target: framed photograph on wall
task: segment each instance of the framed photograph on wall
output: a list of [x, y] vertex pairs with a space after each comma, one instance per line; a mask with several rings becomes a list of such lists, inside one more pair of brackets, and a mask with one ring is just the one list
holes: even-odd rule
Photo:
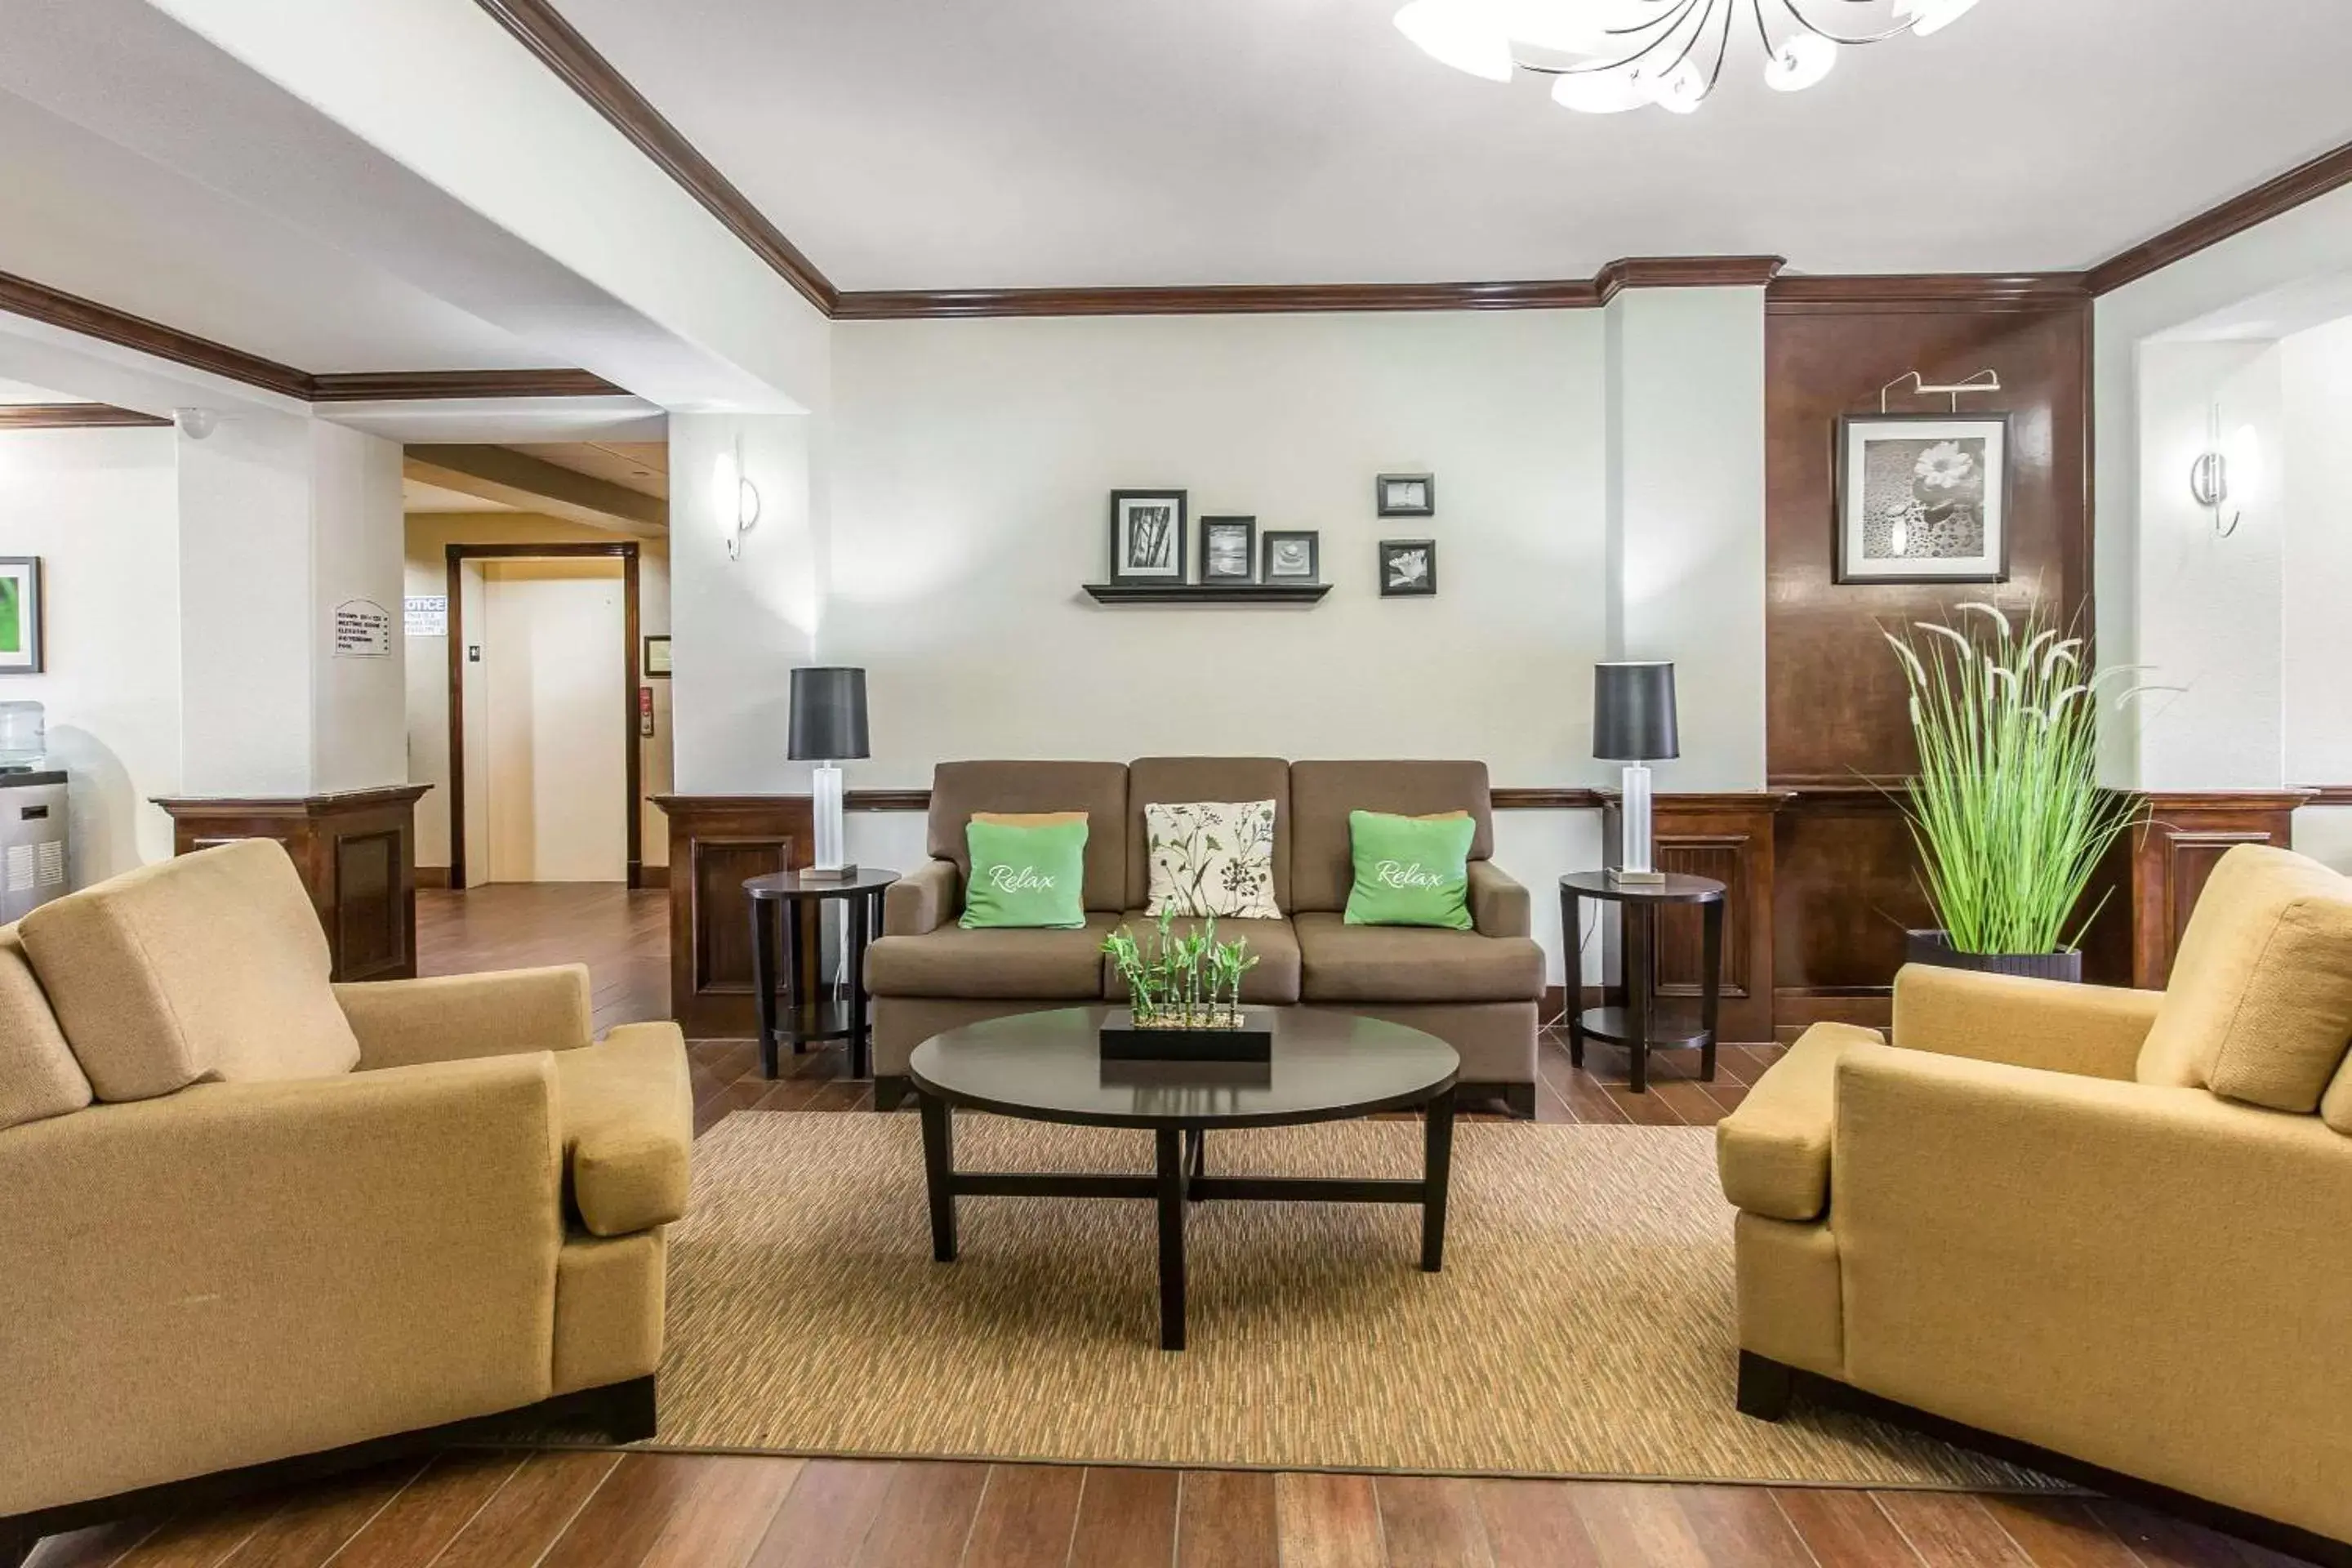
[[1263, 560], [1260, 581], [1269, 584], [1312, 584], [1319, 581], [1319, 533], [1316, 531], [1268, 531], [1263, 537]]
[[0, 674], [43, 672], [44, 611], [40, 557], [0, 558]]
[[648, 679], [668, 679], [672, 678], [671, 640], [669, 635], [646, 635], [643, 638], [641, 672]]
[[1434, 481], [1432, 474], [1385, 474], [1376, 478], [1377, 514], [1381, 517], [1431, 517], [1434, 515]]
[[1111, 492], [1110, 583], [1181, 584], [1187, 578], [1187, 492], [1181, 490], [1121, 490]]
[[1866, 414], [1841, 416], [1837, 432], [1837, 514], [1834, 581], [1841, 584], [1994, 583], [2006, 580], [2010, 570], [2007, 518], [2010, 478], [2008, 415]]
[[1432, 540], [1382, 541], [1379, 545], [1380, 596], [1429, 596], [1436, 594], [1435, 541]]
[[1247, 584], [1255, 581], [1256, 524], [1255, 517], [1211, 516], [1200, 520], [1199, 577], [1200, 584]]

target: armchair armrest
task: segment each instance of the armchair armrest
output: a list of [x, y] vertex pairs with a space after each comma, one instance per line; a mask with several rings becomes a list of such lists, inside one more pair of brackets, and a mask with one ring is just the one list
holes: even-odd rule
[[555, 1263], [562, 1235], [553, 1058], [534, 1054], [292, 1081], [198, 1086], [164, 1098], [93, 1108], [0, 1133], [0, 1517], [534, 1403], [549, 1393]]
[[939, 928], [954, 913], [960, 889], [959, 872], [953, 861], [935, 858], [890, 885], [884, 893], [884, 936], [923, 935]]
[[1906, 965], [1897, 973], [1894, 992], [1893, 1044], [1905, 1048], [2128, 1082], [2134, 1079], [2140, 1048], [2164, 997], [2162, 992], [2087, 985], [1922, 965]]
[[681, 1219], [688, 1195], [693, 1100], [682, 1034], [677, 1024], [665, 1021], [616, 1026], [603, 1042], [552, 1058], [561, 1090], [559, 1110], [571, 1205], [588, 1232], [600, 1237], [625, 1236]]
[[1531, 907], [1528, 890], [1489, 861], [1479, 860], [1467, 863], [1467, 900], [1475, 931], [1488, 937], [1528, 937], [1531, 933]]
[[1856, 1047], [1838, 1065], [1834, 1228], [1840, 1244], [1848, 1380], [1888, 1397], [2232, 1506], [2339, 1536], [2352, 1533], [2352, 1426], [2345, 1422], [2344, 1308], [2352, 1291], [2344, 1216], [2352, 1214], [2352, 1142], [2313, 1118], [2232, 1104], [2200, 1089], [2133, 1084], [1901, 1049]]
[[1856, 1047], [1882, 1047], [1884, 1039], [1876, 1031], [1852, 1025], [1823, 1023], [1811, 1026], [1752, 1088], [1739, 1105], [1717, 1126], [1718, 1179], [1726, 1198], [1743, 1212], [1775, 1220], [1807, 1222], [1819, 1218], [1829, 1205], [1837, 1068], [1846, 1053]]
[[335, 995], [360, 1042], [362, 1070], [507, 1054], [573, 1049], [588, 1044], [593, 1032], [589, 974], [584, 965], [569, 965], [400, 981], [336, 984]]

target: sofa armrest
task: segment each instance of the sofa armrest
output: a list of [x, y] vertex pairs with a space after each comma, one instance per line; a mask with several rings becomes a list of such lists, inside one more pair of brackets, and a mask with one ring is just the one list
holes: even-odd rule
[[100, 1106], [0, 1132], [0, 1517], [532, 1404], [549, 1393], [555, 1268], [562, 1236], [553, 1058], [532, 1054], [290, 1081], [204, 1085], [146, 1101]]
[[1823, 1022], [1811, 1026], [1748, 1091], [1743, 1100], [1717, 1125], [1718, 1178], [1726, 1198], [1743, 1212], [1775, 1220], [1807, 1222], [1822, 1216], [1828, 1205], [1831, 1187], [1836, 1069], [1844, 1054], [1857, 1046], [1883, 1047], [1879, 1033], [1856, 1026]]
[[609, 1237], [650, 1229], [683, 1217], [688, 1193], [693, 1100], [683, 1038], [678, 1025], [665, 1021], [616, 1026], [602, 1042], [553, 1058], [560, 1087], [559, 1114], [571, 1207], [590, 1234]]
[[1467, 900], [1475, 931], [1488, 937], [1528, 937], [1532, 934], [1530, 897], [1527, 889], [1489, 861], [1479, 860], [1467, 863]]
[[955, 914], [960, 887], [959, 874], [954, 862], [935, 858], [890, 885], [884, 893], [884, 936], [921, 935], [938, 929]]
[[335, 995], [360, 1042], [362, 1070], [497, 1055], [572, 1049], [589, 1044], [593, 1032], [589, 973], [583, 964], [398, 981], [336, 984]]
[[2315, 1118], [2232, 1104], [2200, 1089], [2126, 1083], [1903, 1049], [1857, 1047], [1838, 1065], [1834, 1226], [1843, 1274], [1847, 1380], [1899, 1402], [2326, 1535], [2352, 1537], [2352, 1426], [2345, 1421], [2344, 1312], [2352, 1289], [2345, 1217], [2352, 1213], [2352, 1142]]
[[2141, 1046], [2163, 1000], [2163, 992], [2090, 985], [1915, 964], [1901, 968], [1895, 982], [1892, 1042], [1905, 1048], [2110, 1079], [2133, 1080]]

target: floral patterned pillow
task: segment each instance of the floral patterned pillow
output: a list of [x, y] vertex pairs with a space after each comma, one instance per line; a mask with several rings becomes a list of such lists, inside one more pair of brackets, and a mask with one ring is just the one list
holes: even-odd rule
[[1181, 917], [1279, 919], [1281, 914], [1275, 900], [1272, 858], [1276, 804], [1271, 800], [1245, 803], [1148, 804], [1145, 807], [1149, 875], [1149, 915], [1170, 913]]

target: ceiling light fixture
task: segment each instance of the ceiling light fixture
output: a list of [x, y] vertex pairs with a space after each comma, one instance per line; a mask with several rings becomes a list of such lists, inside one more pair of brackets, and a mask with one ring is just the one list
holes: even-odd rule
[[1925, 36], [1939, 30], [1973, 6], [1977, 0], [1412, 0], [1394, 15], [1396, 26], [1439, 62], [1487, 79], [1507, 82], [1519, 69], [1551, 77], [1554, 101], [1584, 113], [1613, 113], [1654, 104], [1685, 115], [1696, 110], [1719, 80], [1745, 18], [1763, 50], [1765, 84], [1780, 91], [1801, 91], [1827, 77], [1843, 47], [1872, 43], [1906, 33]]

